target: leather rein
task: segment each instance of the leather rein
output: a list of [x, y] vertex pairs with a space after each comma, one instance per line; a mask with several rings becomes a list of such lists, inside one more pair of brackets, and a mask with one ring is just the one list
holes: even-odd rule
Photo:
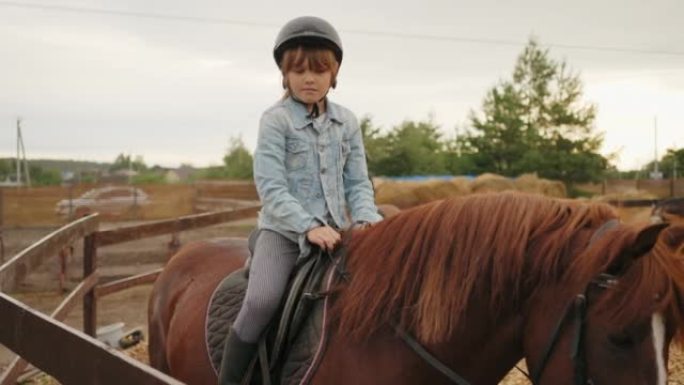
[[[583, 292], [575, 295], [572, 302], [568, 305], [566, 310], [558, 321], [545, 349], [539, 364], [530, 375], [517, 368], [531, 380], [533, 384], [538, 384], [548, 361], [552, 354], [566, 323], [571, 320], [572, 322], [573, 338], [571, 346], [571, 357], [574, 369], [573, 373], [575, 385], [593, 385], [593, 381], [587, 376], [587, 365], [584, 346], [585, 318], [588, 305], [587, 294], [590, 287], [595, 286], [602, 289], [609, 288], [617, 284], [617, 276], [603, 273], [587, 284]], [[417, 354], [432, 367], [441, 373], [453, 383], [459, 385], [472, 385], [433, 355], [413, 337], [397, 325], [391, 324], [399, 337]], [[612, 219], [603, 224], [592, 236], [588, 245], [590, 246], [606, 232], [619, 224], [618, 219]]]

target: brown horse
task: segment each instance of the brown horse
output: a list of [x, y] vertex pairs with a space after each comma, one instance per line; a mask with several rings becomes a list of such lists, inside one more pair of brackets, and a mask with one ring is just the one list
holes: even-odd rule
[[659, 202], [652, 208], [651, 217], [655, 220], [675, 224], [679, 224], [684, 225], [684, 198], [670, 198]]
[[[496, 384], [524, 356], [537, 384], [665, 384], [669, 343], [684, 325], [681, 299], [684, 289], [684, 227], [661, 225], [637, 228], [616, 223], [614, 211], [607, 205], [553, 200], [539, 196], [505, 193], [444, 200], [407, 210], [368, 229], [353, 232], [349, 238], [347, 262], [352, 280], [338, 286], [330, 309], [333, 319], [326, 350], [310, 384], [449, 384], [453, 383], [399, 337], [400, 331], [415, 338], [434, 359], [472, 384]], [[205, 242], [186, 246], [175, 255], [157, 281], [150, 300], [150, 356], [152, 365], [189, 384], [216, 384], [204, 342], [204, 319], [209, 296], [224, 276], [242, 265], [247, 254], [245, 241], [229, 240], [222, 242]]]

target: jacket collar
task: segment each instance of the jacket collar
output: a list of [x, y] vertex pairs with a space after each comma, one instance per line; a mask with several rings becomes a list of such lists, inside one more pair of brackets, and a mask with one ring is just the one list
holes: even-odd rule
[[[305, 105], [296, 101], [291, 97], [289, 96], [281, 102], [290, 111], [295, 130], [296, 129], [302, 129], [312, 122], [312, 119], [305, 106]], [[327, 110], [326, 112], [330, 120], [339, 123], [344, 123], [341, 112], [338, 106], [327, 99]]]

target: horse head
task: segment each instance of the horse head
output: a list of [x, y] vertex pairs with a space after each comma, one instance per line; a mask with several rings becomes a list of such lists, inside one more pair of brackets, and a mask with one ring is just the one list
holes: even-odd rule
[[684, 290], [684, 254], [681, 249], [684, 238], [684, 227], [656, 224], [639, 229], [621, 225], [601, 235], [570, 263], [559, 283], [538, 289], [530, 301], [526, 315], [523, 345], [532, 380], [536, 384], [628, 384], [666, 384], [669, 343], [682, 328], [682, 294]]

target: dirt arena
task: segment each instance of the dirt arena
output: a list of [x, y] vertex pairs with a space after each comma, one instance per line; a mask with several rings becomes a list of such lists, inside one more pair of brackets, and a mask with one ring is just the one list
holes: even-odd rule
[[[162, 236], [118, 245], [99, 249], [98, 254], [99, 273], [104, 281], [121, 278], [128, 275], [145, 272], [162, 266], [168, 256], [168, 244], [171, 236]], [[124, 321], [126, 330], [142, 326], [146, 333], [146, 316], [147, 298], [151, 289], [151, 284], [130, 289], [104, 298], [98, 304], [98, 326]], [[67, 295], [59, 292], [58, 276], [59, 266], [58, 259], [49, 260], [40, 268], [31, 274], [15, 298], [41, 311], [48, 313]], [[181, 234], [181, 241], [185, 243], [195, 240], [227, 236], [246, 237], [254, 225], [256, 220], [248, 220], [235, 223], [216, 226]], [[5, 259], [49, 233], [51, 228], [4, 230]], [[684, 385], [684, 355], [676, 347], [671, 353], [669, 365], [670, 377], [668, 384]], [[76, 245], [77, 252], [69, 261], [66, 285], [69, 290], [77, 285], [82, 273], [81, 245]], [[650, 209], [631, 209], [621, 212], [626, 222], [643, 222], [648, 220]], [[521, 374], [514, 369], [501, 383], [507, 385], [520, 385], [531, 383]], [[82, 329], [82, 309], [76, 308], [65, 321], [68, 325]], [[24, 384], [56, 384], [54, 380], [39, 375], [26, 380]], [[130, 349], [133, 357], [146, 361], [146, 344]], [[0, 367], [7, 365], [12, 354], [0, 346]], [[104, 228], [122, 225], [103, 225]]]

